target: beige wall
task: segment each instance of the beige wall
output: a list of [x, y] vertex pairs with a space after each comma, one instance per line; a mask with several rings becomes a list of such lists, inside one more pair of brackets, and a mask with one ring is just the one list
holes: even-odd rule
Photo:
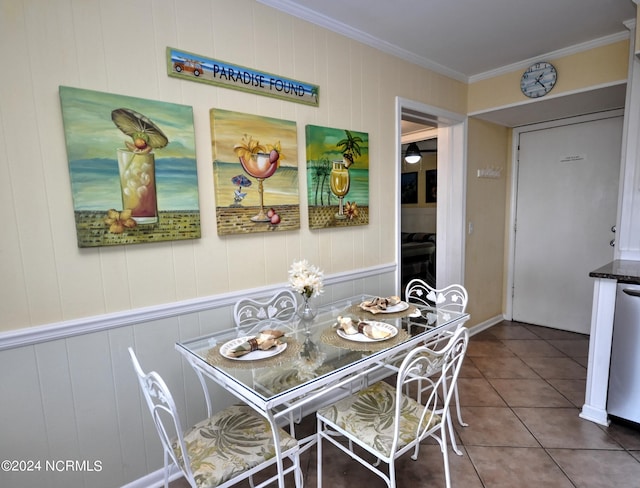
[[[505, 212], [509, 183], [508, 177], [509, 159], [509, 129], [477, 119], [470, 118], [468, 127], [467, 202], [466, 210], [467, 230], [465, 257], [465, 284], [470, 297], [468, 310], [475, 325], [494, 318], [497, 314], [502, 313], [505, 243]], [[478, 170], [498, 168], [502, 170], [498, 178], [478, 178]], [[469, 233], [469, 224], [474, 229]]]
[[[556, 68], [558, 72], [557, 84], [546, 98], [554, 97], [567, 92], [584, 90], [592, 87], [622, 82], [626, 82], [628, 71], [628, 60], [629, 40], [623, 40], [577, 53], [549, 60]], [[490, 78], [474, 82], [469, 85], [469, 100], [468, 113], [473, 113], [515, 104], [531, 102], [520, 90], [520, 79], [524, 68]]]
[[[0, 275], [11, 278], [0, 282], [0, 331], [47, 324], [284, 282], [290, 262], [302, 256], [332, 274], [395, 261], [395, 242], [388, 230], [395, 214], [395, 164], [395, 97], [400, 96], [460, 113], [467, 111], [466, 86], [250, 0], [127, 1], [87, 2], [0, 0], [0, 52], [12, 65], [2, 75], [0, 95], [1, 139], [0, 162], [0, 192], [5, 219], [0, 239]], [[58, 91], [59, 84], [193, 106], [201, 212], [202, 239], [106, 248], [77, 249], [74, 219]], [[208, 113], [214, 107], [297, 121], [300, 167], [304, 167], [304, 128], [307, 123], [368, 132], [370, 141], [370, 225], [347, 229], [309, 231], [306, 215], [305, 171], [300, 171], [301, 231], [220, 237], [216, 233], [211, 145]], [[320, 85], [320, 104], [318, 108], [167, 77], [164, 50], [169, 46]]]
[[[470, 294], [469, 311], [472, 317], [471, 324], [480, 324], [505, 311], [508, 264], [507, 257], [509, 200], [511, 195], [511, 130], [470, 117], [468, 126], [466, 215], [468, 223], [473, 223], [474, 233], [467, 235], [465, 259], [465, 284]], [[627, 82], [629, 40], [624, 40], [550, 60], [558, 70], [558, 83], [545, 99], [594, 87]], [[468, 114], [525, 103], [535, 103], [520, 92], [522, 69], [471, 83], [468, 90]], [[500, 180], [477, 179], [477, 169], [486, 167], [504, 167]]]
[[435, 233], [437, 228], [437, 205], [434, 203], [426, 203], [426, 170], [437, 169], [437, 155], [433, 153], [427, 153], [422, 155], [421, 163], [409, 164], [402, 161], [401, 169], [402, 173], [417, 173], [418, 188], [417, 203], [413, 204], [401, 204], [401, 232]]

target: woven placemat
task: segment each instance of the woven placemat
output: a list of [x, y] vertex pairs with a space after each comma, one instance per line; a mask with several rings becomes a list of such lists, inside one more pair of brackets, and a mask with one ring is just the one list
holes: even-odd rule
[[287, 343], [287, 348], [280, 354], [268, 358], [252, 360], [248, 359], [242, 360], [235, 360], [229, 359], [220, 354], [219, 350], [222, 344], [216, 346], [208, 350], [206, 354], [206, 361], [213, 366], [220, 366], [225, 368], [246, 369], [252, 369], [256, 367], [269, 367], [285, 363], [298, 358], [301, 347], [300, 342], [293, 338], [288, 337], [284, 337], [280, 340]]
[[393, 313], [379, 313], [375, 314], [360, 308], [360, 304], [354, 304], [344, 310], [344, 315], [354, 315], [364, 320], [378, 320], [402, 318], [419, 312], [419, 309], [413, 305], [409, 305], [408, 309]]
[[367, 342], [351, 341], [343, 338], [337, 334], [337, 328], [333, 327], [329, 327], [322, 332], [320, 338], [321, 341], [329, 345], [353, 351], [377, 351], [382, 350], [407, 340], [410, 336], [404, 329], [399, 329], [397, 335], [390, 339], [381, 341]]

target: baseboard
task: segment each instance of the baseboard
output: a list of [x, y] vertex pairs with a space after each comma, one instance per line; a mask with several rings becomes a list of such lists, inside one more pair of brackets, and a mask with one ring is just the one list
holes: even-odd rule
[[586, 420], [605, 426], [609, 426], [610, 422], [608, 418], [608, 415], [606, 410], [599, 408], [586, 404], [584, 404], [580, 413], [579, 412], [579, 417]]
[[491, 318], [468, 329], [471, 337], [501, 322], [505, 319], [503, 315], [498, 315]]

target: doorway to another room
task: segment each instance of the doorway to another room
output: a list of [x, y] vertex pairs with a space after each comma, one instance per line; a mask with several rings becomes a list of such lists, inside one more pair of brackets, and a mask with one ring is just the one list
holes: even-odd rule
[[401, 289], [404, 289], [409, 281], [416, 278], [421, 279], [436, 288], [437, 200], [437, 127], [427, 125], [421, 120], [408, 114], [403, 114], [402, 122], [401, 169], [400, 195], [401, 199]]
[[[402, 295], [407, 278], [415, 272], [439, 288], [455, 283], [464, 283], [465, 165], [466, 117], [417, 102], [399, 98], [396, 103], [397, 113], [397, 173], [398, 177], [397, 218], [397, 288]], [[407, 147], [412, 142], [418, 143], [422, 158], [418, 163], [406, 163], [404, 159]]]

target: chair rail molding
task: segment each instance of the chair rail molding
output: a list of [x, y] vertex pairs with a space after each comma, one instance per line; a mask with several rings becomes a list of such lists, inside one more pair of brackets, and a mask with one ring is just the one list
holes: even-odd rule
[[[288, 286], [287, 282], [209, 296], [162, 304], [125, 311], [86, 317], [9, 331], [0, 333], [0, 351], [20, 347], [101, 331], [192, 313], [224, 307], [233, 306], [239, 298], [247, 296], [261, 296], [269, 294]], [[397, 263], [390, 263], [354, 270], [325, 275], [324, 284], [328, 286], [347, 283], [359, 279], [365, 279], [389, 273], [395, 273], [397, 269]]]

